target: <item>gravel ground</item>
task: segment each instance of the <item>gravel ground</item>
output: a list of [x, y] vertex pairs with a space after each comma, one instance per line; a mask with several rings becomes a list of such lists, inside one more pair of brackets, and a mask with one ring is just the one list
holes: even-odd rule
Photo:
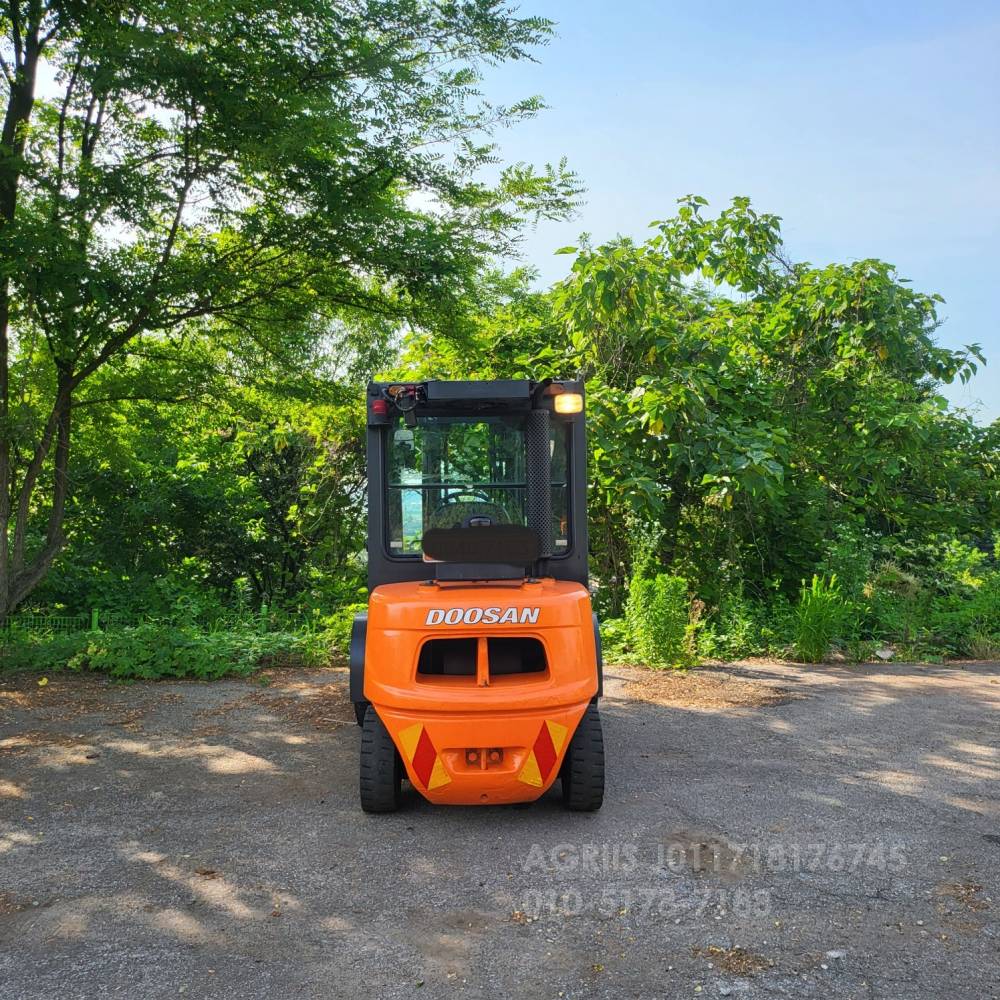
[[31, 677], [0, 685], [0, 998], [316, 997], [886, 997], [997, 997], [1000, 992], [1000, 821], [1000, 665], [800, 668], [771, 664], [705, 673], [722, 695], [611, 670], [602, 707], [608, 756], [608, 794], [596, 815], [566, 815], [555, 791], [529, 808], [434, 809], [410, 793], [405, 810], [391, 817], [365, 817], [356, 802], [358, 732], [337, 670], [275, 675], [267, 688], [254, 681], [112, 685], [101, 679], [56, 677], [42, 687]]

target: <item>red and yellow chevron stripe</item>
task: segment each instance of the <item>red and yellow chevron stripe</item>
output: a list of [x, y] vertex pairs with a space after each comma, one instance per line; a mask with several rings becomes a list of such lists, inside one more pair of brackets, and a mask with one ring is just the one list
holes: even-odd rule
[[423, 724], [417, 723], [399, 732], [399, 743], [416, 776], [429, 791], [452, 782], [447, 772], [429, 737]]
[[568, 731], [567, 727], [547, 719], [541, 727], [538, 735], [524, 765], [518, 775], [518, 780], [537, 787], [543, 786], [548, 779], [565, 742]]

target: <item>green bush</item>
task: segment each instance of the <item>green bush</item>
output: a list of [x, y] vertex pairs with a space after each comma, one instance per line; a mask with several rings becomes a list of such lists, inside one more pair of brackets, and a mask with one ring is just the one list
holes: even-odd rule
[[814, 574], [810, 586], [803, 584], [796, 610], [794, 650], [797, 659], [811, 663], [819, 663], [826, 657], [833, 642], [840, 637], [846, 616], [845, 603], [840, 593], [836, 575], [826, 578]]
[[351, 633], [355, 616], [360, 613], [367, 611], [367, 603], [356, 602], [343, 605], [330, 615], [322, 619], [322, 626], [331, 650], [336, 655], [341, 658], [347, 657], [349, 652]]
[[822, 556], [814, 572], [821, 577], [836, 577], [840, 594], [845, 602], [863, 601], [863, 594], [871, 574], [876, 538], [856, 523], [846, 522], [836, 526], [833, 531], [833, 537], [826, 545]]
[[116, 631], [89, 633], [85, 646], [68, 662], [71, 669], [103, 672], [120, 679], [147, 679], [184, 678], [213, 679], [229, 675], [246, 675], [263, 666], [272, 665], [317, 665], [328, 659], [328, 644], [322, 633], [227, 631], [206, 631], [193, 626], [157, 623], [148, 623]]
[[697, 643], [699, 655], [709, 658], [728, 660], [770, 653], [775, 645], [774, 631], [768, 619], [766, 606], [745, 597], [742, 591], [724, 596], [715, 612], [711, 614], [698, 632]]
[[982, 578], [981, 582], [975, 590], [971, 600], [971, 633], [978, 635], [1000, 635], [1000, 573], [992, 572]]
[[613, 618], [600, 621], [600, 627], [602, 650], [604, 661], [610, 663], [627, 663], [633, 657], [628, 624], [624, 618]]
[[929, 593], [918, 576], [905, 569], [892, 559], [883, 562], [874, 570], [864, 590], [865, 622], [865, 633], [876, 641], [909, 644], [918, 640], [926, 625], [928, 610]]
[[987, 635], [974, 633], [969, 636], [966, 646], [966, 652], [971, 658], [995, 661], [1000, 660], [1000, 634]]
[[690, 604], [687, 583], [683, 578], [659, 573], [654, 577], [634, 576], [631, 582], [626, 616], [632, 646], [642, 661], [651, 666], [677, 667], [690, 665], [693, 661], [694, 627], [691, 622]]
[[905, 642], [916, 647], [925, 647], [946, 656], [968, 655], [968, 644], [975, 630], [972, 595], [950, 593], [942, 595], [935, 595], [929, 602], [920, 628], [914, 630]]
[[5, 633], [0, 632], [0, 670], [35, 670], [43, 672], [55, 672], [66, 667], [69, 661], [84, 648], [88, 640], [88, 633], [63, 634], [27, 631], [13, 627]]
[[975, 579], [974, 584], [952, 587], [947, 591], [934, 596], [926, 613], [926, 624], [922, 637], [928, 646], [944, 655], [984, 657], [983, 651], [995, 645], [996, 637], [1000, 636], [1000, 573], [992, 572]]

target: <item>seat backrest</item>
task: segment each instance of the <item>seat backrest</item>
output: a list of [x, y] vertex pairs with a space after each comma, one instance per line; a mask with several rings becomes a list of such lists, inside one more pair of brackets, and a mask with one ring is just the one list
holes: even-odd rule
[[506, 564], [523, 568], [535, 562], [540, 555], [540, 541], [536, 530], [520, 525], [491, 525], [483, 526], [427, 529], [422, 538], [422, 548], [425, 556], [432, 560], [444, 563], [492, 564]]

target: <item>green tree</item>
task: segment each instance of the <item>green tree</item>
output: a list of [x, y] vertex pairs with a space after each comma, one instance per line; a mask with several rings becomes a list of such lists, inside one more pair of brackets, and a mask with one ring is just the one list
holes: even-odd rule
[[67, 505], [67, 548], [31, 598], [32, 603], [156, 614], [170, 613], [177, 602], [216, 614], [242, 594], [246, 606], [326, 610], [355, 596], [361, 573], [357, 556], [364, 543], [364, 411], [356, 386], [340, 387], [324, 377], [299, 386], [309, 398], [301, 399], [286, 385], [281, 391], [230, 383], [210, 399], [163, 403], [147, 400], [130, 400], [77, 413], [73, 493]]
[[650, 524], [659, 543], [658, 564], [689, 580], [698, 594], [712, 604], [745, 581], [754, 596], [777, 584], [790, 596], [808, 578], [842, 523], [863, 524], [880, 536], [997, 524], [997, 486], [990, 434], [947, 406], [938, 391], [941, 382], [968, 378], [982, 359], [976, 344], [955, 352], [935, 342], [937, 297], [912, 290], [886, 262], [869, 260], [819, 267], [787, 260], [777, 217], [758, 213], [741, 197], [715, 217], [706, 216], [704, 199], [691, 197], [641, 245], [623, 239], [598, 247], [564, 248], [575, 257], [570, 276], [545, 293], [515, 287], [505, 303], [482, 320], [474, 352], [418, 343], [412, 353], [428, 371], [586, 376], [589, 396], [591, 560], [609, 610], [620, 612], [639, 530]]
[[495, 158], [490, 132], [538, 111], [538, 99], [495, 108], [480, 101], [474, 86], [482, 63], [521, 59], [551, 31], [544, 19], [518, 17], [505, 5], [486, 0], [443, 5], [426, 0], [269, 0], [156, 0], [139, 4], [112, 0], [10, 0], [0, 14], [0, 95], [4, 113], [0, 143], [0, 621], [34, 590], [64, 544], [75, 410], [105, 397], [90, 394], [96, 373], [120, 367], [130, 398], [161, 394], [158, 355], [169, 365], [173, 344], [197, 331], [251, 365], [265, 355], [304, 365], [318, 337], [336, 338], [345, 315], [456, 328], [485, 261], [513, 249], [525, 218], [565, 213], [576, 195], [575, 181], [563, 165], [537, 172], [521, 164], [506, 168], [494, 185], [480, 181], [478, 169]]

